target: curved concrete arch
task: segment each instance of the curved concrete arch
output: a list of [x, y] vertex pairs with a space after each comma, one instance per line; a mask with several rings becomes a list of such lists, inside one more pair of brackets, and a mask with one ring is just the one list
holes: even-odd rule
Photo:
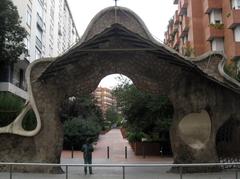
[[[212, 67], [206, 70], [207, 60], [208, 56], [196, 60], [183, 57], [175, 51], [156, 41], [151, 35], [144, 24], [137, 15], [130, 10], [122, 7], [118, 7], [118, 20], [115, 21], [115, 7], [109, 7], [102, 11], [92, 20], [80, 42], [66, 53], [54, 59], [43, 59], [36, 62], [30, 66], [27, 74], [28, 82], [31, 88], [29, 88], [32, 98], [33, 108], [36, 108], [40, 118], [41, 128], [34, 136], [27, 138], [19, 136], [13, 136], [0, 135], [0, 141], [3, 141], [8, 145], [0, 147], [0, 156], [3, 161], [10, 161], [14, 159], [19, 162], [40, 162], [59, 163], [61, 154], [63, 137], [62, 125], [59, 118], [59, 107], [62, 101], [68, 96], [79, 95], [92, 92], [96, 88], [99, 81], [108, 74], [119, 73], [128, 76], [135, 84], [139, 89], [163, 95], [167, 95], [170, 99], [174, 108], [174, 117], [170, 132], [172, 148], [174, 155], [174, 163], [187, 163], [218, 162], [215, 146], [216, 134], [219, 127], [218, 124], [223, 122], [231, 115], [235, 114], [240, 121], [240, 113], [238, 108], [240, 105], [240, 92], [238, 84], [233, 85], [225, 80], [219, 73], [217, 66], [222, 59], [222, 56], [216, 55]], [[184, 137], [179, 128], [184, 117], [195, 113], [199, 113], [208, 108], [212, 109], [208, 116], [211, 120], [211, 130], [207, 134], [207, 140], [199, 139], [195, 136], [194, 140], [202, 140], [201, 147], [196, 147], [195, 143], [190, 142]], [[10, 138], [19, 144], [16, 150], [1, 150], [3, 147], [12, 148], [12, 143], [8, 139]], [[23, 149], [25, 145], [29, 146], [29, 157]], [[37, 168], [31, 169], [24, 168], [29, 171], [39, 171]], [[199, 123], [201, 118], [196, 117], [194, 122]], [[25, 158], [19, 158], [19, 153], [24, 154]], [[44, 169], [40, 171], [49, 172], [49, 170]]]

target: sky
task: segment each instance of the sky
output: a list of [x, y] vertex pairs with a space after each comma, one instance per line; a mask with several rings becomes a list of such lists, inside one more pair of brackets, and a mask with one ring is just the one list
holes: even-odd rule
[[[163, 42], [164, 38], [164, 32], [166, 31], [169, 19], [173, 16], [177, 6], [173, 4], [173, 0], [118, 0], [118, 6], [126, 7], [132, 10], [142, 19], [153, 36], [155, 38], [161, 42]], [[68, 0], [69, 5], [71, 10], [76, 27], [80, 36], [81, 37], [91, 20], [98, 12], [107, 7], [112, 6], [115, 4], [114, 0]], [[116, 76], [111, 75], [101, 81], [100, 86], [113, 88], [117, 83]]]

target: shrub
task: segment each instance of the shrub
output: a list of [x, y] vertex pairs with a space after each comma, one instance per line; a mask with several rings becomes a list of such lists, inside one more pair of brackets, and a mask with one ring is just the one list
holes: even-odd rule
[[94, 117], [89, 117], [85, 119], [81, 117], [77, 117], [70, 120], [66, 120], [64, 123], [64, 148], [67, 149], [71, 149], [73, 146], [75, 150], [76, 149], [81, 149], [82, 144], [83, 144], [87, 141], [85, 140], [90, 138], [90, 139], [92, 142], [97, 140], [98, 138], [98, 136], [101, 130], [101, 125], [99, 125], [99, 123], [95, 121]]
[[24, 104], [24, 100], [8, 92], [0, 92], [0, 127], [6, 126], [12, 122], [17, 116], [21, 111], [23, 108]]
[[143, 140], [141, 139], [145, 137], [145, 134], [142, 132], [128, 132], [127, 137], [128, 141], [131, 142], [139, 142]]

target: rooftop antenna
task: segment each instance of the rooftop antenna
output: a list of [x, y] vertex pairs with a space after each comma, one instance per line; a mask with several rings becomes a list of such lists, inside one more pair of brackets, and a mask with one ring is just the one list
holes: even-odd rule
[[114, 0], [115, 2], [115, 23], [117, 23], [117, 7], [118, 5], [117, 4], [118, 0]]
[[115, 2], [115, 8], [117, 5], [117, 1], [119, 0], [114, 0]]

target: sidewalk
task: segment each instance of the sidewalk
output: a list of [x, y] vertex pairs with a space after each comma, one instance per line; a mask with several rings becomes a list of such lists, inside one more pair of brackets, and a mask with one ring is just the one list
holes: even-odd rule
[[[136, 163], [140, 164], [155, 163], [172, 163], [172, 158], [157, 157], [153, 157], [147, 156], [144, 158], [141, 156], [135, 156], [127, 140], [123, 139], [119, 129], [113, 129], [104, 135], [100, 135], [98, 143], [94, 146], [95, 150], [93, 154], [93, 164], [120, 164], [125, 163], [132, 164]], [[123, 168], [97, 167], [93, 168], [93, 175], [84, 175], [83, 167], [69, 167], [68, 179], [89, 179], [87, 178], [96, 179], [123, 179]], [[169, 169], [168, 167], [162, 168], [153, 167], [149, 168], [132, 167], [125, 169], [125, 179], [180, 179], [179, 174], [168, 173]], [[235, 172], [218, 172], [220, 173], [200, 174], [184, 174], [182, 179], [236, 179]], [[66, 174], [43, 174], [21, 173], [14, 173], [12, 179], [66, 179]], [[79, 151], [74, 151], [74, 158], [71, 158], [71, 151], [63, 151], [61, 159], [61, 163], [66, 164], [83, 164], [82, 153]], [[0, 173], [0, 179], [9, 179], [9, 173]], [[127, 146], [128, 152], [128, 157], [126, 160], [124, 154], [125, 146]], [[107, 145], [110, 149], [110, 159], [107, 159]], [[64, 172], [65, 170], [64, 166], [63, 168]]]

